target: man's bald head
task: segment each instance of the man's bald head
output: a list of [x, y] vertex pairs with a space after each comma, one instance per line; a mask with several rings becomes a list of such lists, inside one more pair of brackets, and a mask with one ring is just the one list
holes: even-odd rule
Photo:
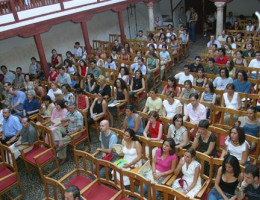
[[100, 123], [100, 128], [101, 132], [105, 132], [104, 133], [108, 131], [109, 129], [109, 121], [107, 120], [102, 120]]

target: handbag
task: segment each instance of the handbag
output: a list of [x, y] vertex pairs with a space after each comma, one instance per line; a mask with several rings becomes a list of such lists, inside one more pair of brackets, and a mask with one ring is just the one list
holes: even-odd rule
[[[181, 188], [184, 190], [188, 187], [187, 181], [184, 179], [182, 178], [178, 180], [178, 182]], [[184, 187], [184, 186], [186, 182], [186, 187]]]

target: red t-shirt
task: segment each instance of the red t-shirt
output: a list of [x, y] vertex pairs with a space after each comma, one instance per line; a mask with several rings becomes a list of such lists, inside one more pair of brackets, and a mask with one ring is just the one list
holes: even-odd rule
[[58, 75], [58, 72], [55, 72], [55, 74], [52, 74], [52, 72], [49, 73], [50, 81], [55, 81]]
[[[149, 130], [151, 135], [149, 136], [152, 138], [157, 138], [159, 133], [159, 129], [161, 124], [161, 122], [157, 121], [154, 128], [153, 127], [151, 122], [149, 125]], [[163, 139], [163, 135], [162, 138], [159, 139]]]
[[220, 59], [219, 55], [216, 59], [216, 62], [214, 63], [219, 64], [226, 64], [229, 59], [229, 57], [225, 56], [224, 55], [222, 59]]

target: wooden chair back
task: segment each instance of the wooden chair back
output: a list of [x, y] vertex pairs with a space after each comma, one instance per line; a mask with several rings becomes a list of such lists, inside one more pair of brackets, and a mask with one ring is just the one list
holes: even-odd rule
[[152, 194], [152, 200], [157, 200], [157, 197], [156, 192], [160, 192], [162, 195], [164, 200], [169, 200], [173, 199], [178, 200], [190, 200], [190, 198], [189, 198], [185, 195], [179, 191], [172, 188], [168, 186], [160, 185], [162, 184], [153, 184], [152, 187], [153, 196]]
[[209, 126], [208, 130], [212, 132], [216, 135], [217, 139], [217, 141], [215, 145], [216, 145], [217, 149], [217, 151], [219, 152], [219, 156], [220, 154], [223, 150], [225, 145], [224, 143], [229, 134], [229, 129], [225, 129], [218, 127], [213, 126]]
[[[239, 116], [240, 112], [239, 110], [236, 110], [223, 107], [218, 106], [214, 106], [212, 121], [212, 124], [217, 127], [226, 128], [224, 129], [229, 129], [234, 126], [235, 122], [235, 120], [233, 120], [237, 117], [235, 116]], [[225, 114], [227, 114], [231, 117], [227, 118], [229, 119], [229, 121], [225, 120]]]
[[[127, 195], [136, 199], [142, 200], [147, 199], [151, 199], [151, 181], [138, 174], [130, 171], [122, 170], [120, 175], [120, 179], [123, 180], [123, 176], [127, 176], [129, 178], [130, 182], [129, 189], [123, 186], [124, 182], [122, 181], [121, 180], [121, 185], [122, 191], [124, 195]], [[147, 198], [145, 197], [144, 190], [144, 185], [146, 185], [147, 189]], [[140, 188], [140, 192], [139, 193], [135, 190], [136, 186]]]
[[86, 152], [74, 149], [74, 155], [75, 167], [77, 170], [77, 175], [80, 175], [80, 172], [82, 172], [92, 178], [95, 179], [97, 178], [97, 175], [95, 173], [95, 166], [97, 162], [97, 159], [92, 155]]

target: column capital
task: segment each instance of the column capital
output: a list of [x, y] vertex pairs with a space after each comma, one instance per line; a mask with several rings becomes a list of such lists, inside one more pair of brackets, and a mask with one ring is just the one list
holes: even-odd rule
[[218, 10], [219, 9], [223, 9], [226, 3], [227, 2], [216, 2], [214, 3]]

